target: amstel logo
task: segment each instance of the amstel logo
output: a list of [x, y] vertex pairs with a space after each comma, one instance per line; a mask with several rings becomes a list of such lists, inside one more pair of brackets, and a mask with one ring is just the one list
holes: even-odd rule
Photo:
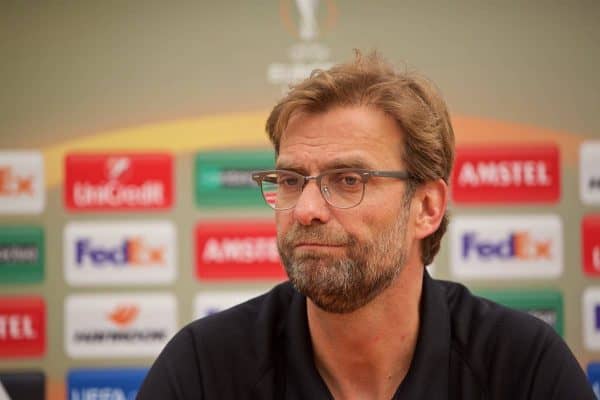
[[286, 277], [280, 261], [277, 249], [275, 224], [271, 221], [220, 221], [218, 222], [202, 222], [197, 224], [195, 232], [196, 238], [196, 274], [199, 279], [280, 279]]
[[525, 146], [520, 144], [513, 146], [481, 146], [461, 147], [457, 149], [455, 166], [453, 170], [451, 187], [453, 200], [458, 203], [551, 203], [559, 200], [561, 188], [561, 178], [558, 147], [554, 145], [547, 145]]

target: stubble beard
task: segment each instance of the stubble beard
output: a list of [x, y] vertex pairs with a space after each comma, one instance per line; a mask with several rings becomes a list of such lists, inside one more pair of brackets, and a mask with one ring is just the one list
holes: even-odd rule
[[[332, 313], [350, 313], [364, 306], [389, 287], [399, 274], [406, 261], [405, 233], [408, 208], [403, 206], [397, 220], [387, 229], [380, 232], [370, 241], [360, 241], [356, 236], [343, 232], [331, 232], [323, 225], [302, 226], [295, 224], [285, 236], [278, 238], [278, 249], [289, 279], [296, 289], [314, 302], [319, 308]], [[323, 252], [314, 252], [294, 250], [295, 244], [303, 242], [319, 243], [333, 245], [343, 245], [346, 253], [341, 256]]]

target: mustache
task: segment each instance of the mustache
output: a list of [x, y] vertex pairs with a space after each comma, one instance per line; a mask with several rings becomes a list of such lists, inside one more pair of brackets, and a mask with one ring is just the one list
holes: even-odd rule
[[300, 225], [294, 225], [285, 235], [282, 239], [282, 244], [285, 246], [294, 246], [303, 243], [318, 243], [318, 244], [334, 246], [347, 245], [354, 243], [354, 238], [350, 235], [344, 232], [339, 232], [331, 231], [324, 226], [316, 225], [307, 227]]

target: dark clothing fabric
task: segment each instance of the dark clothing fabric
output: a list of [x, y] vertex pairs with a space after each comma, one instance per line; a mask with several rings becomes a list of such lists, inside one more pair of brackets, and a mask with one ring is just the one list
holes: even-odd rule
[[[594, 395], [580, 366], [563, 341], [549, 325], [525, 313], [514, 311], [473, 295], [461, 284], [434, 280], [425, 274], [420, 308], [421, 318], [416, 350], [408, 373], [398, 388], [393, 399], [446, 400], [477, 400], [560, 399], [595, 400]], [[275, 287], [268, 293], [225, 311], [193, 322], [182, 329], [167, 345], [150, 370], [138, 395], [139, 400], [194, 399], [333, 399], [314, 365], [306, 314], [306, 299], [287, 282]]]

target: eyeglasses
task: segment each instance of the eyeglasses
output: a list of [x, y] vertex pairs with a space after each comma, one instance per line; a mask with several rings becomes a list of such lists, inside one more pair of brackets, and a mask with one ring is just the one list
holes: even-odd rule
[[282, 170], [259, 171], [252, 174], [252, 178], [261, 188], [262, 194], [266, 203], [275, 210], [287, 210], [295, 207], [306, 184], [311, 180], [315, 180], [321, 194], [328, 204], [336, 208], [347, 209], [357, 206], [363, 199], [366, 185], [371, 177], [393, 178], [403, 180], [412, 179], [407, 171], [379, 171], [349, 168], [343, 168], [326, 171], [316, 176], [305, 176], [292, 171]]

